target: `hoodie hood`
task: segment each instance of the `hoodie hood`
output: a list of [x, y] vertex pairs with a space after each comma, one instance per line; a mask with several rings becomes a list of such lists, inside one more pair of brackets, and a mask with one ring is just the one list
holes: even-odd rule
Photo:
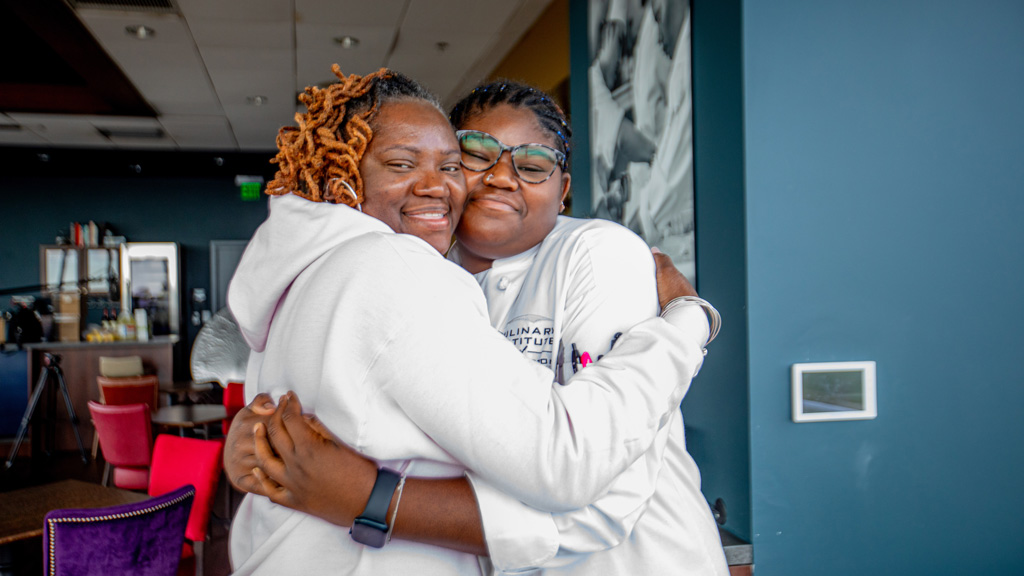
[[393, 232], [382, 222], [345, 205], [309, 201], [293, 194], [270, 197], [268, 218], [257, 230], [246, 248], [228, 288], [227, 298], [229, 307], [238, 323], [244, 338], [254, 351], [261, 352], [265, 349], [271, 323], [278, 306], [294, 281], [312, 262], [351, 239], [370, 232]]

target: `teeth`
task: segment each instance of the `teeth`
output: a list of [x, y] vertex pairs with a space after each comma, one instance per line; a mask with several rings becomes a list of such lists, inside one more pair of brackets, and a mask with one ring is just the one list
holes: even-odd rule
[[425, 213], [422, 213], [410, 215], [411, 217], [425, 219], [440, 219], [446, 216], [446, 212], [429, 212]]

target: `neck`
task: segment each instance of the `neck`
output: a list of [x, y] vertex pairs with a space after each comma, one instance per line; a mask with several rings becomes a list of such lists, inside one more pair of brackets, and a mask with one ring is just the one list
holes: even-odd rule
[[471, 252], [462, 245], [459, 245], [459, 259], [462, 267], [472, 274], [476, 274], [482, 272], [491, 268], [494, 259], [481, 256]]

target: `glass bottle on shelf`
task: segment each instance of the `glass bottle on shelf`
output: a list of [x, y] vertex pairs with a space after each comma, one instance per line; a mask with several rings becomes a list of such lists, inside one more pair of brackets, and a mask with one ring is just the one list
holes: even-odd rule
[[125, 307], [117, 318], [117, 329], [118, 339], [123, 340], [131, 341], [136, 339], [136, 326], [133, 314], [128, 311]]

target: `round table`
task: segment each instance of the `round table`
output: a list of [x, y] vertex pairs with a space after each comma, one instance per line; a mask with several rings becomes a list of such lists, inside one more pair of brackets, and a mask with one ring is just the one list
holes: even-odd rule
[[153, 424], [163, 426], [179, 428], [179, 434], [184, 436], [184, 429], [202, 427], [204, 431], [204, 435], [208, 437], [207, 427], [209, 423], [221, 421], [227, 418], [226, 408], [219, 404], [195, 404], [191, 405], [176, 405], [160, 408], [152, 417]]

